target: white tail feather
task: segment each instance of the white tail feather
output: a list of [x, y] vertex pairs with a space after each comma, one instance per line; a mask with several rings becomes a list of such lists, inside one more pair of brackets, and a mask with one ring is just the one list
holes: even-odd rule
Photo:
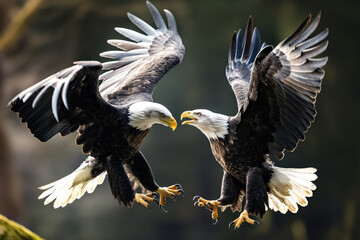
[[318, 176], [314, 173], [317, 171], [315, 168], [282, 168], [273, 166], [273, 175], [268, 185], [270, 189], [268, 196], [269, 208], [275, 211], [279, 211], [284, 214], [289, 210], [290, 212], [295, 213], [298, 211], [298, 205], [303, 207], [307, 206], [308, 202], [306, 197], [310, 197], [313, 195], [313, 191], [316, 189], [316, 185], [312, 181], [316, 180]]
[[72, 203], [76, 199], [81, 198], [86, 192], [91, 193], [95, 190], [96, 186], [102, 184], [106, 176], [107, 172], [105, 171], [100, 174], [94, 178], [91, 176], [91, 171], [95, 163], [95, 158], [90, 157], [80, 165], [80, 167], [70, 174], [56, 181], [46, 185], [39, 187], [39, 189], [45, 191], [37, 199], [42, 199], [47, 197], [44, 202], [45, 206], [54, 200], [54, 208], [64, 207], [68, 204]]

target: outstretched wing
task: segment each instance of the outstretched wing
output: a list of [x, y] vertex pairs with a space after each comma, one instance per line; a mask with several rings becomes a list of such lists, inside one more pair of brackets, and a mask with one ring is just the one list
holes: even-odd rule
[[97, 83], [99, 74], [102, 67], [99, 62], [91, 61], [87, 62], [75, 62], [75, 65], [59, 72], [47, 78], [23, 91], [12, 99], [9, 103], [12, 111], [19, 113], [22, 122], [26, 122], [31, 132], [41, 141], [46, 141], [56, 134], [59, 133], [66, 135], [78, 129], [79, 125], [87, 123], [91, 120], [86, 112], [90, 112], [99, 107], [98, 104], [107, 105], [101, 97], [98, 91], [98, 87]]
[[102, 97], [109, 100], [121, 98], [123, 103], [144, 100], [152, 101], [152, 93], [155, 87], [164, 74], [166, 74], [170, 69], [181, 61], [186, 51], [178, 34], [174, 16], [168, 10], [164, 10], [168, 21], [168, 29], [158, 10], [147, 0], [147, 4], [155, 22], [157, 29], [155, 29], [145, 22], [128, 12], [129, 19], [146, 34], [139, 33], [135, 31], [123, 28], [115, 28], [115, 30], [132, 41], [118, 40], [109, 40], [108, 43], [124, 51], [110, 51], [99, 54], [103, 57], [114, 59], [115, 60], [103, 63], [103, 68], [108, 71], [100, 76], [101, 84], [99, 88]]
[[230, 47], [228, 57], [228, 64], [226, 67], [226, 76], [228, 81], [231, 86], [236, 97], [237, 102], [238, 110], [239, 111], [245, 103], [247, 96], [249, 86], [251, 71], [253, 64], [255, 58], [259, 51], [266, 45], [265, 43], [261, 44], [261, 38], [258, 29], [253, 27], [253, 21], [251, 16], [250, 16], [247, 24], [244, 37], [242, 35], [242, 31], [240, 28], [238, 32], [234, 33]]
[[318, 58], [314, 58], [325, 51], [328, 45], [328, 41], [324, 41], [328, 34], [328, 29], [326, 29], [314, 37], [309, 38], [319, 24], [321, 13], [319, 13], [311, 24], [308, 26], [311, 16], [306, 19], [295, 32], [274, 48], [272, 46], [268, 46], [261, 50], [255, 60], [251, 75], [250, 83], [246, 101], [238, 115], [241, 119], [242, 127], [251, 127], [255, 133], [251, 133], [258, 136], [257, 141], [262, 141], [259, 145], [266, 144], [268, 149], [267, 152], [279, 159], [283, 158], [285, 150], [293, 151], [296, 147], [299, 140], [304, 140], [305, 133], [313, 121], [316, 114], [315, 106], [316, 96], [320, 91], [321, 83], [325, 73], [322, 67], [327, 63], [328, 57]]

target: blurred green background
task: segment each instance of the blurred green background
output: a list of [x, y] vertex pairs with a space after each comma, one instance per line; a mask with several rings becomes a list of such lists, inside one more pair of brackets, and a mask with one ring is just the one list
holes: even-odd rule
[[[79, 147], [74, 145], [75, 134], [63, 138], [58, 135], [46, 143], [39, 142], [6, 106], [8, 101], [19, 92], [55, 72], [70, 65], [77, 60], [94, 60], [105, 61], [98, 56], [101, 51], [114, 50], [105, 40], [122, 37], [114, 31], [114, 27], [127, 27], [136, 29], [127, 18], [126, 13], [131, 12], [154, 25], [144, 1], [104, 0], [46, 0], [0, 0], [0, 36], [3, 40], [6, 33], [10, 33], [10, 41], [6, 42], [0, 52], [0, 213], [23, 224], [46, 239], [259, 239], [293, 239], [297, 240], [316, 239], [360, 239], [359, 221], [360, 191], [359, 187], [360, 177], [359, 105], [360, 99], [359, 61], [360, 1], [280, 1], [258, 0], [218, 1], [214, 0], [198, 1], [191, 0], [151, 1], [160, 9], [169, 9], [175, 15], [186, 52], [183, 62], [170, 71], [159, 84], [154, 94], [154, 100], [166, 106], [178, 120], [182, 110], [204, 108], [232, 116], [236, 111], [236, 101], [225, 75], [228, 48], [233, 32], [239, 28], [244, 28], [250, 13], [254, 18], [255, 25], [259, 28], [263, 40], [270, 44], [276, 45], [294, 30], [310, 12], [313, 16], [322, 9], [322, 18], [318, 32], [326, 27], [330, 29], [330, 43], [326, 53], [329, 57], [322, 89], [317, 102], [318, 115], [304, 142], [300, 144], [294, 153], [287, 153], [284, 160], [275, 164], [286, 167], [302, 167], [313, 166], [318, 169], [317, 189], [306, 208], [300, 208], [297, 214], [267, 212], [258, 228], [244, 224], [237, 232], [228, 230], [227, 225], [239, 215], [228, 210], [220, 215], [219, 223], [213, 227], [209, 212], [193, 206], [192, 196], [199, 195], [212, 200], [219, 196], [222, 173], [222, 169], [213, 158], [207, 139], [201, 132], [190, 127], [179, 126], [175, 132], [161, 126], [154, 127], [142, 146], [142, 151], [150, 163], [157, 181], [162, 187], [181, 182], [186, 194], [175, 202], [168, 200], [166, 208], [170, 212], [165, 214], [155, 207], [151, 210], [138, 205], [130, 209], [120, 206], [111, 194], [107, 181], [92, 194], [87, 194], [64, 209], [54, 209], [36, 198], [40, 193], [37, 187], [58, 179], [72, 172], [85, 158]], [[35, 4], [32, 12], [30, 2]], [[26, 17], [22, 24], [21, 17]]]

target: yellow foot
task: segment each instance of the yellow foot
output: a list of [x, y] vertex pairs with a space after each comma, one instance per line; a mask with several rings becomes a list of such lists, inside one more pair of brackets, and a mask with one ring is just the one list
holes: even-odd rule
[[166, 201], [166, 199], [164, 198], [169, 197], [175, 199], [177, 195], [178, 196], [181, 195], [184, 191], [183, 192], [182, 187], [180, 184], [176, 184], [168, 187], [159, 187], [159, 190], [158, 188], [157, 192], [159, 195], [159, 205], [162, 210], [166, 212], [166, 211], [161, 207], [165, 205]]
[[134, 198], [136, 202], [146, 207], [147, 208], [151, 208], [149, 204], [149, 202], [152, 203], [154, 202], [154, 197], [151, 196], [153, 195], [146, 194], [148, 195], [136, 193]]
[[218, 220], [218, 208], [221, 204], [219, 201], [215, 200], [209, 201], [211, 200], [206, 200], [198, 196], [196, 196], [192, 199], [195, 201], [194, 206], [205, 207], [212, 212], [212, 219], [216, 220], [215, 221], [214, 224], [216, 224]]
[[238, 229], [243, 222], [246, 222], [250, 224], [260, 224], [259, 222], [250, 218], [249, 218], [247, 210], [244, 210], [240, 215], [239, 217], [229, 224], [229, 228], [231, 228], [232, 225], [234, 225], [234, 229]]

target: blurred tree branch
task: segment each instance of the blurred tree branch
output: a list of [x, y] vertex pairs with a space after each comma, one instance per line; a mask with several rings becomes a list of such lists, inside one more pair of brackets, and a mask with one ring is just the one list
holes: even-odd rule
[[23, 27], [25, 23], [33, 14], [39, 7], [43, 1], [44, 0], [28, 0], [24, 6], [18, 11], [12, 19], [10, 23], [5, 29], [1, 35], [0, 38], [0, 52], [1, 52], [6, 48], [10, 46], [15, 43], [18, 36], [22, 27]]
[[0, 214], [0, 239], [14, 239], [14, 240], [18, 239], [37, 240], [41, 240], [42, 238], [32, 232], [23, 226], [15, 222], [10, 220], [4, 216]]

